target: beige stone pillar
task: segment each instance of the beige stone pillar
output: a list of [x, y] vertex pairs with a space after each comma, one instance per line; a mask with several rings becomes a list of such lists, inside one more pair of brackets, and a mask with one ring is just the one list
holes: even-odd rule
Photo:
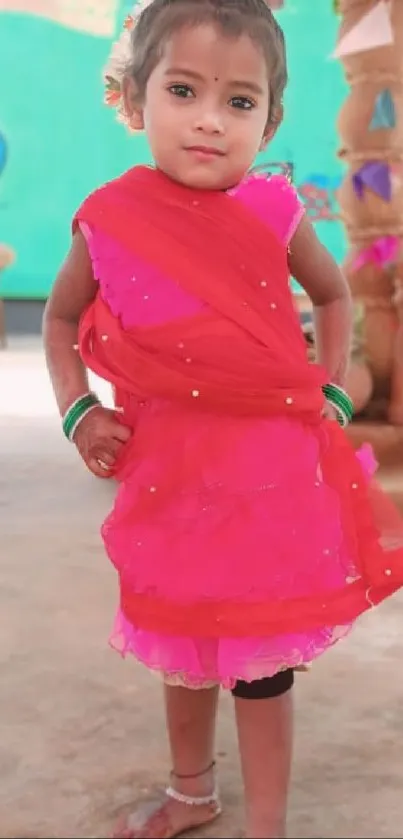
[[[340, 112], [338, 123], [341, 144], [340, 155], [347, 165], [347, 173], [339, 192], [340, 208], [350, 247], [345, 266], [353, 297], [363, 305], [362, 341], [364, 353], [375, 383], [375, 392], [388, 398], [388, 417], [391, 422], [403, 425], [403, 289], [403, 209], [403, 0], [390, 0], [391, 16], [394, 33], [394, 44], [346, 56], [341, 59], [350, 92]], [[386, 161], [393, 169], [393, 194], [390, 202], [385, 201], [366, 188], [362, 201], [355, 193], [351, 177], [366, 161]], [[401, 248], [396, 270], [381, 268], [370, 262], [357, 270], [354, 266], [355, 257], [362, 248], [370, 246], [379, 237], [396, 235], [400, 238]], [[397, 120], [396, 128], [369, 130], [376, 98], [384, 88], [389, 88], [394, 98]], [[341, 16], [339, 40], [380, 0], [339, 0]]]

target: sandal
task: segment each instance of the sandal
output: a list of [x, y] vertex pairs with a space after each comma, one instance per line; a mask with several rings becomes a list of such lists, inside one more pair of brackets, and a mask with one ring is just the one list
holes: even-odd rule
[[[174, 839], [188, 831], [203, 827], [216, 820], [221, 814], [222, 810], [217, 790], [206, 796], [194, 797], [183, 794], [170, 785], [165, 792], [165, 800], [160, 803], [152, 802], [142, 807], [119, 824], [111, 839]], [[189, 818], [184, 820], [178, 809], [178, 817], [175, 819], [175, 804], [184, 805], [189, 808]], [[180, 779], [185, 777], [172, 772], [172, 776]], [[214, 764], [201, 774], [214, 768]], [[203, 813], [199, 812], [203, 808]]]

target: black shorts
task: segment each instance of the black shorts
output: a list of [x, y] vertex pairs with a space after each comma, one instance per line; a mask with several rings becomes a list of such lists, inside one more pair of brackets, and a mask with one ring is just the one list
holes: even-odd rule
[[260, 679], [252, 682], [238, 681], [232, 691], [234, 697], [246, 699], [261, 699], [274, 698], [282, 695], [290, 690], [294, 683], [294, 672], [291, 668], [278, 673], [274, 676]]

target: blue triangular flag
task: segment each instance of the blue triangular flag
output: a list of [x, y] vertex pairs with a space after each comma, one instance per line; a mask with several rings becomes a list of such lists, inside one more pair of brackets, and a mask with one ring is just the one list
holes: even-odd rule
[[375, 102], [374, 110], [370, 126], [370, 130], [385, 129], [393, 129], [396, 125], [396, 113], [394, 101], [391, 93], [389, 89], [383, 89], [378, 95]]

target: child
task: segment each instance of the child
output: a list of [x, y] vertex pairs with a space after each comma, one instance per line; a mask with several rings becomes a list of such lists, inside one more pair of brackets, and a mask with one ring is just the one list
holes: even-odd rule
[[[58, 276], [46, 310], [44, 332], [49, 369], [67, 437], [74, 442], [86, 465], [97, 476], [121, 481], [114, 508], [103, 526], [104, 544], [120, 578], [120, 605], [112, 642], [124, 655], [129, 653], [164, 676], [167, 718], [172, 754], [171, 785], [164, 799], [148, 810], [136, 809], [115, 836], [168, 838], [213, 820], [221, 810], [214, 782], [214, 725], [219, 686], [232, 690], [235, 700], [249, 837], [284, 837], [292, 739], [291, 689], [294, 671], [312, 661], [347, 633], [359, 614], [397, 590], [403, 582], [403, 528], [398, 516], [366, 474], [339, 424], [351, 419], [352, 405], [344, 390], [351, 326], [351, 300], [342, 274], [317, 239], [292, 186], [282, 177], [247, 175], [258, 151], [268, 144], [282, 118], [282, 99], [287, 77], [283, 35], [264, 0], [154, 0], [130, 18], [107, 77], [107, 98], [134, 131], [145, 129], [156, 166], [135, 168], [90, 195], [75, 216], [72, 248]], [[291, 271], [313, 300], [319, 365], [310, 364], [288, 286]], [[117, 411], [105, 410], [88, 388], [86, 366], [113, 384]]]

